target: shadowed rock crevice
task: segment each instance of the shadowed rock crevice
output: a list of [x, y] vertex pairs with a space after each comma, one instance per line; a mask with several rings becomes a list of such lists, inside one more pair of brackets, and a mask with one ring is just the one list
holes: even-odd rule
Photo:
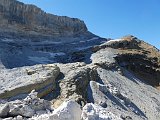
[[60, 94], [61, 89], [59, 85], [60, 81], [64, 79], [65, 76], [64, 75], [61, 71], [56, 79], [54, 85], [55, 83], [55, 89], [50, 92], [44, 96], [42, 98], [46, 100], [52, 101], [53, 99], [57, 99]]
[[[73, 100], [77, 101], [80, 105], [84, 106], [87, 102], [87, 89], [89, 82], [93, 80], [94, 81], [98, 80], [98, 76], [97, 71], [93, 68], [88, 67], [90, 66], [82, 66], [80, 67], [76, 67], [72, 70], [71, 70], [65, 74], [65, 77], [59, 81], [60, 90], [60, 94], [56, 100], [53, 100], [54, 104], [55, 107], [59, 106], [63, 101], [68, 100]], [[71, 68], [66, 68], [69, 69]]]
[[123, 55], [119, 55], [115, 58], [118, 63], [120, 66], [125, 68], [130, 71], [134, 74], [141, 79], [145, 80], [143, 81], [155, 87], [159, 86], [160, 80], [160, 73], [159, 69], [160, 67], [156, 58], [155, 59], [153, 58], [147, 58], [147, 56], [146, 55], [136, 54], [121, 54]]

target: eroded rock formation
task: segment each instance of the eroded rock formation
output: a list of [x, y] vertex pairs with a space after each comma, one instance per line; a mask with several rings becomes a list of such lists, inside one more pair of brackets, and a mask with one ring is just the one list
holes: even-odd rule
[[57, 65], [49, 64], [51, 65], [36, 65], [31, 67], [27, 67], [17, 68], [9, 70], [5, 70], [5, 69], [0, 71], [1, 75], [0, 80], [1, 87], [0, 96], [1, 99], [12, 99], [21, 98], [25, 97], [27, 93], [28, 93], [34, 89], [38, 92], [38, 96], [41, 97], [47, 94], [56, 88], [55, 84], [55, 80], [59, 74], [60, 72], [59, 67], [55, 66]]
[[1, 29], [1, 34], [7, 32], [9, 32], [17, 34], [19, 33], [23, 35], [23, 34], [28, 35], [26, 34], [41, 35], [42, 33], [42, 36], [48, 35], [49, 36], [72, 36], [77, 34], [81, 34], [87, 32], [87, 28], [83, 21], [80, 20], [75, 18], [71, 18], [64, 16], [60, 16], [49, 14], [43, 11], [39, 8], [33, 5], [26, 5], [22, 3], [15, 0], [1, 0], [0, 5], [0, 27], [3, 28], [3, 32]]

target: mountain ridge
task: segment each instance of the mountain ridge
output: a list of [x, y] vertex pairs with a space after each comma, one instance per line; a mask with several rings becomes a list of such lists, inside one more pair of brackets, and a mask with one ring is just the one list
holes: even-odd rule
[[[16, 0], [1, 0], [0, 7], [0, 18], [1, 23], [0, 25], [3, 31], [16, 32], [14, 31], [21, 32], [25, 32], [33, 34], [40, 34], [56, 36], [69, 36], [74, 35], [88, 31], [86, 26], [84, 22], [76, 18], [70, 18], [66, 16], [59, 16], [51, 14], [45, 12], [39, 8], [33, 5], [27, 5], [23, 3]], [[3, 29], [4, 28], [9, 28], [7, 29]]]

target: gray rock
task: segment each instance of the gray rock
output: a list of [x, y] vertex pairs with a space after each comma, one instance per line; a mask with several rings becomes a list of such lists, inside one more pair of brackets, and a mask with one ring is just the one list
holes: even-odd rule
[[[35, 113], [35, 112], [29, 105], [25, 105], [21, 103], [19, 105], [15, 105], [15, 102], [12, 106], [11, 104], [10, 107], [9, 115], [13, 116], [17, 116], [20, 115], [26, 117], [32, 117]], [[16, 104], [18, 104], [17, 102]]]
[[8, 115], [9, 109], [9, 105], [7, 104], [0, 104], [0, 117], [6, 117]]
[[22, 119], [22, 115], [24, 117], [31, 117], [35, 115], [39, 115], [52, 112], [53, 110], [51, 106], [51, 102], [41, 99], [37, 97], [37, 93], [33, 90], [25, 99], [12, 101], [9, 102], [4, 104], [0, 104], [0, 108], [1, 110], [0, 109], [1, 116], [0, 117], [15, 116], [14, 120], [15, 119]]
[[18, 120], [23, 120], [23, 117], [19, 115], [15, 118]]
[[[102, 106], [105, 105], [106, 109], [110, 110], [114, 113], [118, 113], [124, 115], [123, 119], [143, 119], [141, 120], [153, 119], [158, 120], [160, 116], [157, 107], [159, 106], [157, 103], [158, 98], [160, 98], [158, 90], [153, 87], [158, 86], [159, 65], [158, 58], [159, 54], [156, 49], [152, 46], [131, 36], [120, 39], [112, 40], [105, 43], [93, 49], [94, 52], [91, 57], [93, 65], [94, 63], [97, 67], [97, 72], [101, 79], [101, 83], [94, 82], [90, 82], [89, 88], [87, 92], [88, 92], [88, 96], [90, 101]], [[151, 60], [153, 56], [155, 56], [156, 61], [154, 61], [154, 65], [152, 65], [152, 60]], [[152, 100], [152, 96], [156, 96], [156, 101]], [[127, 56], [128, 55], [134, 56], [132, 58]], [[157, 71], [153, 70], [155, 66]], [[104, 86], [107, 92], [103, 90]], [[121, 60], [116, 58], [121, 57]], [[148, 82], [147, 80], [151, 81], [153, 82]], [[148, 74], [152, 72], [152, 74]]]
[[[63, 68], [62, 72], [63, 71], [65, 75], [65, 77], [60, 81], [59, 85], [61, 89], [60, 94], [58, 98], [54, 103], [54, 106], [57, 107], [64, 101], [69, 99], [70, 100], [74, 100], [76, 101], [83, 106], [86, 104], [87, 98], [87, 87], [89, 83], [89, 81], [98, 79], [98, 76], [94, 68], [89, 68], [91, 67], [87, 66], [76, 67], [76, 65], [71, 67], [69, 66], [64, 67], [63, 65], [59, 65], [60, 69]], [[64, 72], [66, 72], [65, 69], [67, 70], [67, 74]]]
[[24, 105], [20, 110], [21, 110], [20, 116], [21, 115], [25, 117], [31, 117], [35, 114], [35, 110], [29, 106], [28, 105]]
[[[26, 94], [32, 91], [30, 90], [36, 89], [34, 90], [38, 91], [38, 97], [41, 97], [48, 94], [51, 91], [55, 89], [55, 80], [59, 74], [60, 71], [58, 67], [52, 64], [48, 65], [36, 65], [31, 67], [27, 67], [17, 68], [9, 70], [0, 71], [1, 73], [1, 79], [0, 83], [1, 85], [0, 98], [7, 98], [14, 97], [16, 100], [16, 96], [19, 95], [18, 98], [19, 98], [26, 96], [22, 94]], [[4, 78], [4, 82], [3, 80]]]
[[[68, 102], [66, 105], [59, 108], [52, 114], [53, 110], [51, 106], [51, 102], [37, 98], [37, 94], [40, 97], [44, 96], [55, 89], [60, 92], [59, 96], [55, 97], [54, 106], [59, 106], [63, 101], [70, 100], [76, 101], [83, 106], [88, 102], [94, 102], [87, 105], [83, 108], [82, 118], [85, 120], [96, 120], [100, 119], [104, 120], [109, 119], [127, 119], [146, 120], [148, 119], [159, 120], [160, 116], [159, 112], [160, 110], [160, 95], [158, 90], [154, 86], [159, 87], [159, 70], [160, 66], [159, 59], [160, 57], [159, 50], [155, 50], [155, 48], [139, 40], [133, 36], [128, 36], [115, 40], [111, 40], [99, 46], [92, 48], [93, 45], [100, 44], [101, 40], [96, 38], [92, 38], [94, 35], [87, 31], [87, 28], [83, 21], [74, 18], [64, 17], [48, 14], [35, 6], [31, 5], [26, 5], [15, 0], [1, 0], [0, 5], [1, 14], [0, 15], [0, 98], [6, 98], [10, 100], [18, 99], [22, 99], [8, 102], [1, 102], [0, 107], [0, 117], [15, 116], [14, 118], [6, 118], [9, 119], [22, 119], [22, 117], [32, 117], [36, 115], [40, 115], [39, 119], [58, 120], [66, 119], [71, 120], [78, 116], [78, 120], [80, 119], [80, 106], [74, 102]], [[51, 65], [37, 65], [30, 67], [25, 65], [43, 64], [57, 62], [58, 57], [52, 52], [60, 52], [65, 56], [61, 58], [61, 62], [66, 62], [83, 61], [87, 63], [93, 62], [87, 65], [84, 63], [74, 63]], [[132, 73], [141, 73], [143, 81]], [[61, 74], [58, 82], [56, 84], [55, 80], [61, 71]], [[148, 78], [152, 84], [146, 84], [145, 82]], [[29, 92], [34, 89], [39, 93], [32, 92], [28, 95]], [[14, 67], [26, 66], [19, 68], [15, 68]], [[124, 52], [128, 56], [123, 56]], [[60, 85], [56, 88], [54, 85]], [[7, 68], [13, 68], [15, 69], [5, 69]], [[138, 53], [140, 56], [136, 57]], [[91, 58], [87, 57], [91, 55]]]
[[[2, 13], [0, 16], [1, 19], [0, 20], [1, 25], [0, 26], [6, 28], [2, 31], [12, 32], [13, 33], [17, 33], [14, 31], [17, 31], [22, 34], [31, 34], [38, 35], [43, 34], [43, 36], [47, 35], [58, 36], [64, 36], [73, 35], [77, 33], [80, 33], [87, 32], [87, 28], [83, 21], [80, 20], [75, 18], [70, 18], [65, 16], [63, 17], [55, 15], [49, 14], [43, 11], [39, 8], [33, 5], [26, 5], [22, 3], [15, 0], [1, 0], [0, 7], [0, 9]], [[16, 25], [18, 26], [14, 27], [12, 26]], [[6, 27], [9, 26], [11, 27]]]

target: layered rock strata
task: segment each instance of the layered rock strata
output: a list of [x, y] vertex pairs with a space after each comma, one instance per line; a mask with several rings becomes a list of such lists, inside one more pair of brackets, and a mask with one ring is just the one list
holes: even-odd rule
[[48, 65], [37, 65], [29, 67], [15, 68], [10, 70], [6, 70], [6, 69], [0, 71], [1, 75], [0, 80], [0, 98], [7, 99], [11, 99], [22, 98], [26, 96], [26, 94], [30, 92], [34, 89], [38, 92], [38, 96], [41, 97], [47, 94], [56, 88], [55, 84], [55, 80], [59, 74], [60, 73], [60, 69], [56, 65], [50, 64]]
[[83, 21], [80, 20], [75, 18], [71, 18], [64, 16], [60, 16], [49, 14], [45, 12], [39, 8], [33, 5], [27, 5], [22, 3], [15, 0], [1, 0], [0, 5], [0, 25], [1, 29], [0, 33], [2, 34], [6, 32], [12, 33], [12, 35], [16, 34], [25, 35], [41, 35], [42, 33], [42, 36], [72, 36], [77, 34], [81, 34], [87, 32], [87, 28]]

